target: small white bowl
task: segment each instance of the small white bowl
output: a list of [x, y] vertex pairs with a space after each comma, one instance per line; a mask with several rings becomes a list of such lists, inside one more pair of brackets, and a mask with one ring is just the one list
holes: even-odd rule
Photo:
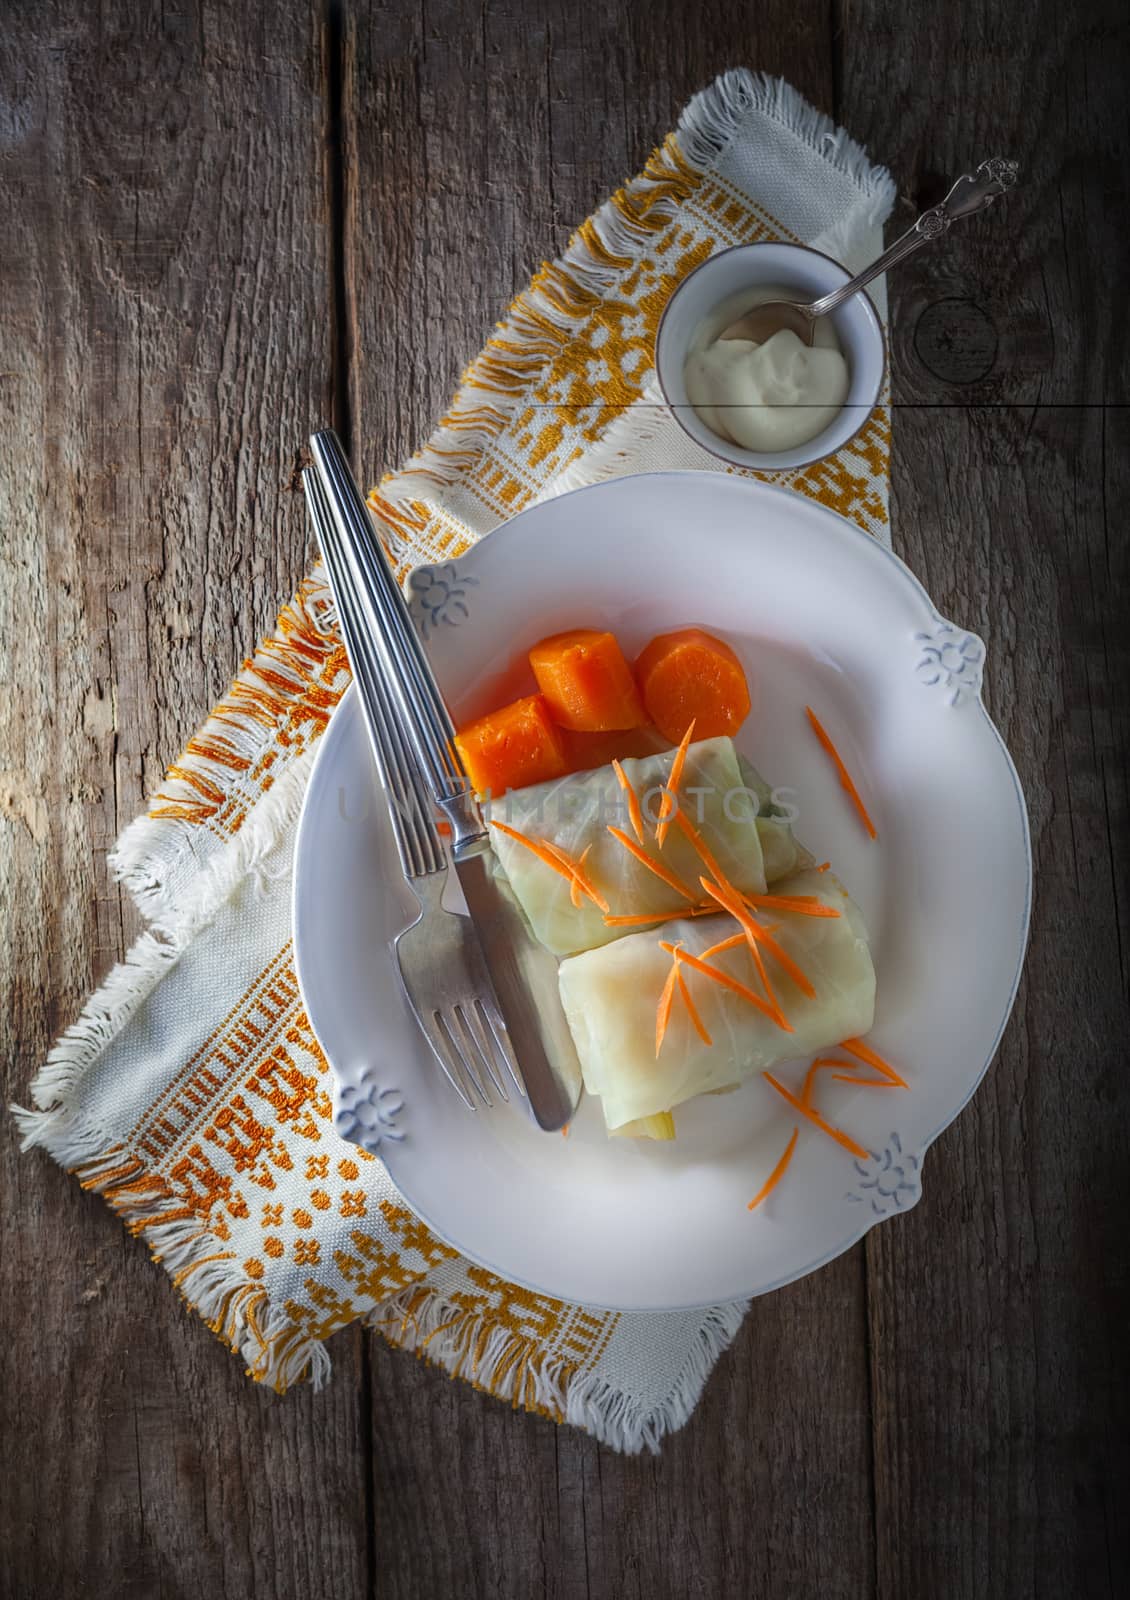
[[656, 338], [656, 373], [664, 398], [682, 429], [708, 452], [736, 465], [765, 472], [803, 467], [838, 451], [861, 429], [879, 400], [886, 363], [886, 348], [882, 326], [870, 297], [861, 290], [830, 316], [849, 370], [848, 398], [832, 423], [811, 439], [788, 450], [756, 453], [721, 438], [701, 420], [687, 398], [684, 373], [688, 350], [700, 328], [722, 304], [762, 285], [794, 290], [797, 301], [811, 301], [841, 286], [852, 274], [828, 255], [805, 247], [780, 243], [760, 243], [729, 248], [712, 256], [685, 278], [671, 297], [663, 313]]

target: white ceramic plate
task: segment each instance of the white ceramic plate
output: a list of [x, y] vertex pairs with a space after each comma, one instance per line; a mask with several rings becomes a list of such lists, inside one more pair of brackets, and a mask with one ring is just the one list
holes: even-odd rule
[[[926, 1148], [969, 1099], [990, 1064], [1015, 997], [1027, 936], [1031, 880], [1027, 813], [1014, 767], [981, 702], [982, 641], [941, 618], [908, 568], [859, 529], [798, 495], [719, 474], [676, 473], [623, 478], [549, 501], [518, 516], [452, 563], [413, 574], [411, 607], [457, 721], [518, 692], [512, 665], [537, 638], [571, 625], [613, 628], [630, 656], [658, 632], [697, 623], [722, 634], [740, 652], [751, 682], [754, 708], [737, 742], [773, 784], [795, 789], [798, 837], [838, 871], [867, 916], [879, 983], [873, 1044], [909, 1078], [910, 1090], [868, 1090], [828, 1081], [820, 1106], [873, 1155], [860, 1163], [805, 1125], [787, 1178], [755, 1213], [746, 1207], [777, 1159], [794, 1122], [788, 1108], [760, 1078], [728, 1097], [705, 1097], [677, 1109], [675, 1143], [607, 1139], [597, 1104], [583, 1103], [567, 1139], [537, 1131], [521, 1102], [469, 1114], [440, 1077], [399, 993], [389, 941], [412, 917], [353, 692], [344, 697], [321, 743], [300, 823], [295, 879], [295, 933], [299, 979], [314, 1029], [334, 1069], [336, 1124], [345, 1137], [378, 1151], [408, 1202], [440, 1237], [499, 1274], [558, 1297], [617, 1309], [688, 1308], [770, 1291], [835, 1257], [878, 1221], [918, 1200]], [[879, 840], [868, 840], [804, 718], [806, 703], [821, 715], [873, 813]], [[804, 1073], [801, 1061], [781, 1071], [794, 1086]]]

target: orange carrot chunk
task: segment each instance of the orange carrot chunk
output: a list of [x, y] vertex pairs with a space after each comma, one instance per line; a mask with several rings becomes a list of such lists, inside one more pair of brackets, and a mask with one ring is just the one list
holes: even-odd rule
[[877, 838], [877, 833], [859, 792], [833, 742], [811, 707], [806, 707], [806, 714], [816, 736], [835, 766], [841, 784], [853, 802], [869, 835], [873, 839]]
[[679, 739], [690, 721], [695, 720], [699, 739], [734, 734], [750, 712], [749, 688], [741, 662], [729, 645], [700, 629], [690, 628], [656, 636], [636, 661], [636, 676], [648, 716], [672, 743]]
[[529, 661], [538, 685], [556, 722], [568, 729], [591, 732], [634, 729], [647, 720], [629, 665], [613, 633], [579, 629], [548, 636], [529, 651]]
[[785, 1150], [762, 1187], [748, 1204], [747, 1210], [752, 1211], [766, 1199], [780, 1181], [791, 1162], [799, 1136], [799, 1127], [794, 1127]]
[[455, 746], [476, 794], [500, 796], [510, 789], [523, 787], [563, 776], [568, 769], [562, 742], [545, 701], [539, 694], [522, 698], [464, 726], [455, 736]]
[[622, 761], [628, 758], [644, 758], [659, 754], [670, 748], [670, 743], [651, 725], [646, 724], [636, 728], [603, 732], [585, 732], [559, 727], [558, 732], [564, 748], [568, 772], [583, 772], [607, 766], [614, 760]]

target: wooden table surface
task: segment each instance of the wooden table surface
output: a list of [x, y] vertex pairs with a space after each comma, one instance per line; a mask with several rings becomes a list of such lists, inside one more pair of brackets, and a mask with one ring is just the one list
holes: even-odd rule
[[893, 278], [894, 541], [942, 608], [990, 640], [987, 701], [1019, 765], [1031, 811], [1037, 895], [1026, 980], [990, 1078], [930, 1154], [924, 1201], [821, 1271], [757, 1303], [690, 1423], [655, 1458], [623, 1459], [572, 1430], [512, 1412], [354, 1328], [333, 1339], [333, 1383], [278, 1400], [254, 1387], [100, 1202], [0, 1128], [0, 1596], [511, 1597], [1089, 1597], [1130, 1593], [1125, 1465], [1127, 1289], [1127, 503], [1130, 493], [1126, 307], [1127, 43], [1118, 2], [888, 0], [657, 0], [620, 7], [574, 0], [248, 5], [6, 0], [0, 47], [2, 705], [0, 808], [5, 1098], [21, 1099], [51, 1040], [138, 931], [138, 917], [107, 875], [106, 852], [297, 581], [311, 552], [294, 473], [308, 431], [332, 416], [370, 479], [416, 446], [513, 292], [669, 128], [688, 95], [730, 64], [779, 72], [851, 130], [898, 178], [897, 223], [984, 154], [1019, 157], [1024, 188]]

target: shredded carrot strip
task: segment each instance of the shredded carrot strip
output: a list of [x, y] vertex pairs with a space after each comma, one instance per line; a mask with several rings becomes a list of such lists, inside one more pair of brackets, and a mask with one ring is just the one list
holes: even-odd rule
[[678, 968], [678, 958], [676, 958], [675, 967], [677, 985], [679, 993], [685, 1004], [692, 1022], [703, 1043], [712, 1047], [712, 1039], [704, 1024], [692, 998], [687, 984]]
[[813, 1086], [817, 1072], [826, 1068], [841, 1068], [848, 1064], [833, 1058], [817, 1058], [810, 1064], [803, 1082], [801, 1093], [801, 1099], [806, 1106], [811, 1106]]
[[843, 1074], [832, 1074], [834, 1080], [869, 1087], [895, 1088], [901, 1086], [888, 1079], [880, 1077], [870, 1078], [862, 1078], [849, 1073]]
[[570, 1124], [565, 1124], [561, 1130], [562, 1137], [565, 1138], [569, 1137]]
[[845, 1149], [860, 1159], [869, 1159], [869, 1152], [840, 1130], [832, 1126], [813, 1108], [808, 1106], [769, 1073], [762, 1074], [772, 1087], [792, 1106], [822, 1131]]
[[752, 923], [753, 936], [766, 947], [801, 991], [810, 998], [815, 998], [816, 991], [807, 975], [772, 936], [771, 932], [757, 923], [755, 918]]
[[751, 894], [742, 896], [746, 904], [759, 909], [766, 908], [788, 910], [798, 914], [824, 918], [838, 918], [841, 914], [839, 910], [825, 905], [817, 896], [784, 896]]
[[639, 799], [634, 788], [618, 760], [613, 759], [612, 765], [619, 783], [626, 793], [630, 821], [638, 842], [642, 845], [644, 841], [644, 819]]
[[608, 831], [634, 856], [656, 876], [691, 902], [695, 902], [695, 895], [677, 876], [661, 863], [656, 861], [620, 829], [612, 825], [608, 825]]
[[689, 746], [692, 739], [696, 720], [692, 718], [676, 751], [668, 781], [664, 788], [661, 805], [660, 816], [656, 831], [656, 839], [658, 846], [662, 849], [673, 818], [681, 810], [678, 799], [678, 791]]
[[751, 1211], [763, 1202], [773, 1190], [784, 1175], [791, 1161], [799, 1137], [799, 1126], [794, 1128], [785, 1150], [762, 1187], [748, 1204], [747, 1209]]
[[620, 926], [644, 926], [667, 922], [678, 918], [717, 915], [716, 906], [696, 906], [685, 909], [681, 909], [676, 913], [667, 912], [652, 914], [622, 915], [606, 915], [603, 919], [604, 924], [611, 927]]
[[860, 1039], [853, 1038], [841, 1042], [840, 1048], [876, 1069], [893, 1083], [905, 1088], [909, 1086], [906, 1080], [888, 1063]]
[[816, 736], [835, 766], [841, 785], [849, 795], [868, 833], [873, 840], [877, 837], [877, 832], [860, 795], [849, 773], [832, 740], [810, 706], [806, 706], [806, 714]]
[[[766, 993], [766, 997], [779, 1019], [784, 1020], [784, 1013], [769, 978], [757, 940], [760, 931], [754, 917], [745, 909], [737, 892], [727, 893], [703, 876], [700, 881], [706, 893], [735, 918], [743, 930], [744, 937]], [[775, 946], [775, 941], [769, 940]]]
[[591, 844], [586, 846], [577, 864], [577, 869], [573, 876], [573, 880], [571, 884], [571, 902], [574, 907], [580, 908], [582, 904], [582, 893], [580, 877], [583, 872], [585, 861], [592, 848]]
[[719, 942], [702, 952], [702, 959], [707, 960], [712, 956], [746, 944], [746, 938], [744, 933], [739, 933]]
[[676, 823], [695, 848], [707, 869], [718, 883], [726, 884], [727, 880], [718, 863], [701, 836], [684, 812], [680, 808], [675, 819]]
[[655, 1054], [658, 1059], [670, 1019], [675, 989], [676, 979], [678, 975], [677, 960], [673, 960], [669, 974], [661, 994], [657, 1010]]
[[[596, 887], [590, 875], [584, 872], [584, 863], [592, 847], [587, 845], [579, 861], [573, 861], [561, 847], [546, 841], [546, 846], [572, 875], [574, 882], [574, 888], [591, 900], [601, 910], [606, 913], [610, 908], [607, 900]], [[580, 903], [574, 898], [574, 904]]]
[[523, 844], [546, 865], [550, 867], [564, 877], [572, 879], [574, 875], [571, 866], [563, 864], [559, 851], [548, 845], [532, 839], [506, 824], [491, 818], [491, 825], [506, 835]]
[[815, 868], [814, 870], [822, 873], [829, 870], [831, 866], [830, 861], [826, 861]]
[[558, 846], [532, 839], [504, 823], [491, 818], [491, 826], [524, 845], [545, 864], [567, 879], [603, 911], [609, 910], [608, 901], [603, 897], [576, 863]]
[[[706, 962], [684, 950], [678, 950], [678, 959], [722, 986], [741, 996], [785, 1031], [793, 1031], [785, 1019], [778, 1016], [759, 995], [747, 986], [718, 969], [710, 966]], [[661, 940], [661, 947], [674, 954], [677, 947]]]

